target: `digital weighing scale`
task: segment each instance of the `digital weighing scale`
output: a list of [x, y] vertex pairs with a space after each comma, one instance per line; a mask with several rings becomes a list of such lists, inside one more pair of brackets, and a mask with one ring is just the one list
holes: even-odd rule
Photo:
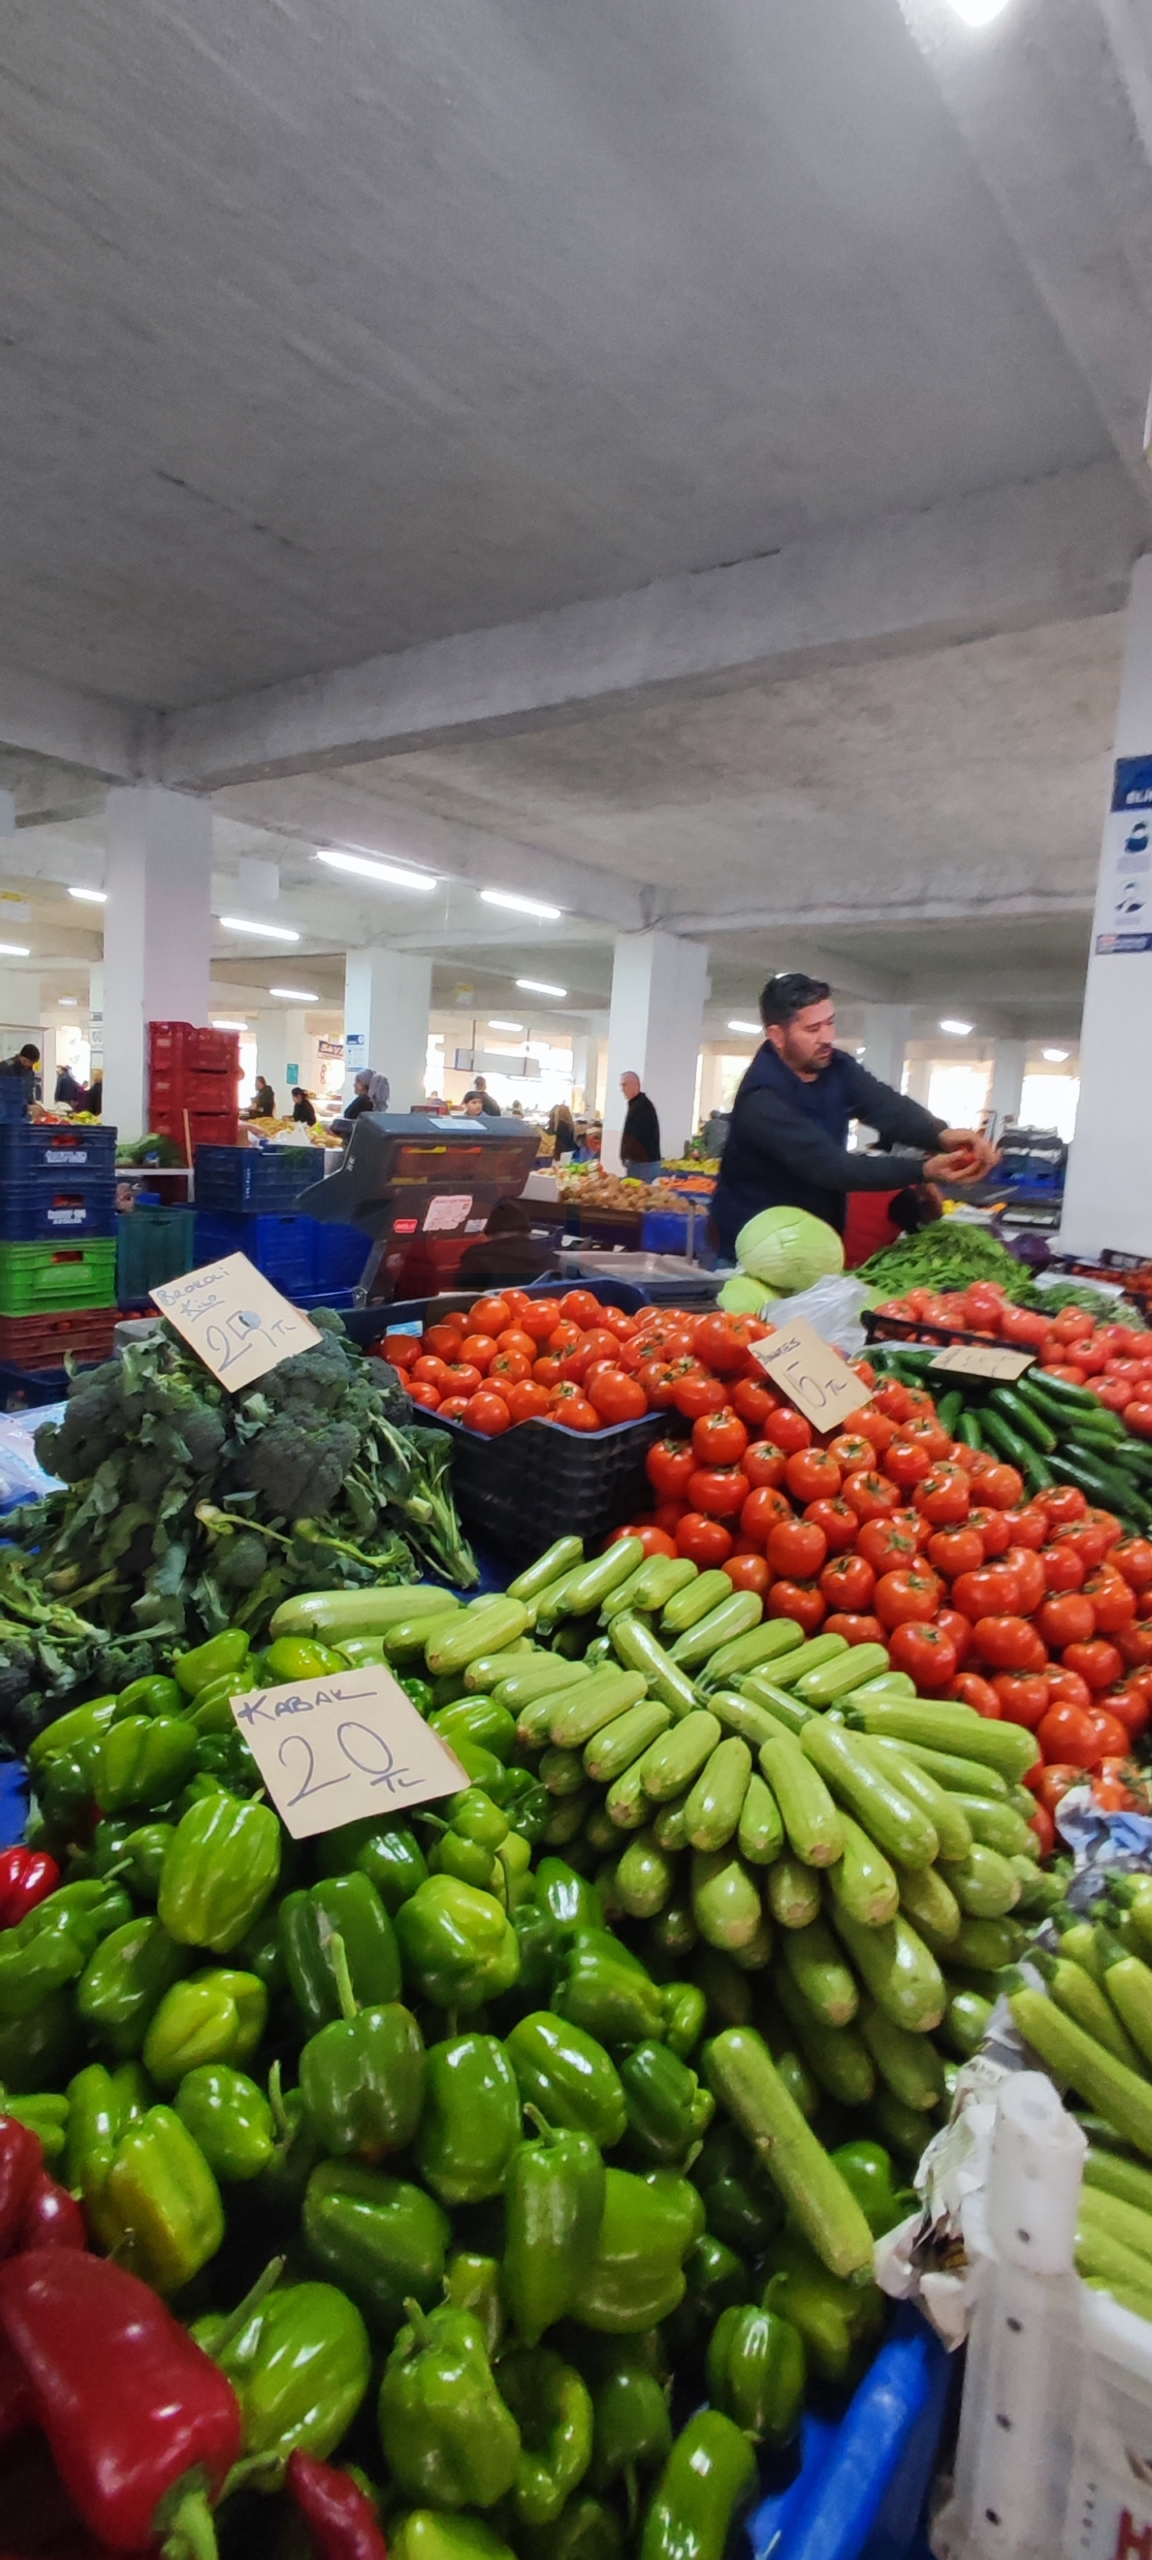
[[355, 1296], [359, 1306], [430, 1297], [452, 1284], [464, 1249], [484, 1233], [489, 1214], [499, 1201], [520, 1198], [536, 1158], [539, 1133], [516, 1118], [461, 1119], [381, 1112], [361, 1115], [353, 1122], [349, 1146], [340, 1167], [300, 1194], [295, 1209], [317, 1220], [360, 1227], [371, 1248]]

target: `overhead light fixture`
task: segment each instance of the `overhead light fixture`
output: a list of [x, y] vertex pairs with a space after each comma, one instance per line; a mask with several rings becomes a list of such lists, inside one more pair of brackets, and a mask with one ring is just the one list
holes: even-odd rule
[[524, 1025], [518, 1021], [514, 1021], [501, 1018], [488, 1018], [487, 1027], [510, 1033], [521, 1033], [524, 1029]]
[[101, 889], [82, 886], [69, 886], [68, 893], [71, 898], [81, 902], [97, 904], [106, 903], [107, 893]]
[[762, 1036], [762, 1027], [759, 1023], [738, 1019], [729, 1019], [727, 1027], [730, 1031], [751, 1036]]
[[30, 946], [22, 946], [0, 941], [0, 956], [25, 957], [30, 956]]
[[952, 5], [956, 13], [967, 26], [974, 28], [983, 27], [997, 18], [1008, 4], [1008, 0], [952, 0]]
[[1053, 1047], [1043, 1049], [1042, 1056], [1044, 1060], [1053, 1064], [1066, 1062], [1069, 1053], [1066, 1049]]
[[299, 942], [301, 938], [299, 931], [272, 923], [221, 915], [218, 921], [223, 930], [294, 944]]
[[494, 889], [486, 888], [479, 893], [482, 902], [504, 909], [541, 919], [554, 921], [560, 919], [564, 911], [554, 905]]
[[275, 997], [308, 1005], [318, 1004], [321, 1000], [317, 993], [279, 986], [272, 986], [268, 992]]
[[226, 1032], [246, 1033], [249, 1027], [246, 1021], [213, 1017], [211, 1027]]
[[942, 1018], [939, 1023], [939, 1028], [946, 1034], [958, 1037], [968, 1036], [972, 1031], [974, 1027], [972, 1023], [958, 1019]]
[[546, 982], [519, 979], [515, 982], [518, 990], [536, 993], [557, 998], [565, 998], [568, 992], [566, 988]]
[[58, 1000], [61, 1008], [73, 1008], [78, 1006], [78, 999], [73, 996], [63, 996]]
[[403, 868], [355, 852], [331, 849], [317, 849], [316, 859], [330, 868], [368, 880], [377, 885], [420, 893], [433, 892], [439, 884], [436, 876]]

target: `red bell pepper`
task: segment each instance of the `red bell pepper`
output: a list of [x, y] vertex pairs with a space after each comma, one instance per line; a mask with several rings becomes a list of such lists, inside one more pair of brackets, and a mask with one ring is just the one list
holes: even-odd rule
[[0, 2113], [0, 2257], [5, 2256], [16, 2244], [22, 2220], [43, 2167], [43, 2151], [39, 2136], [13, 2118]]
[[46, 1852], [18, 1844], [0, 1854], [0, 1930], [14, 1926], [50, 1894], [60, 1884], [60, 1870], [55, 1860]]
[[22, 2365], [33, 2394], [36, 2421], [47, 2439], [62, 2481], [89, 2532], [118, 2552], [135, 2552], [159, 2540], [165, 2560], [214, 2560], [216, 2545], [210, 2510], [242, 2448], [240, 2404], [225, 2376], [142, 2280], [110, 2261], [76, 2251], [39, 2247], [9, 2258], [0, 2268], [0, 2333]]
[[309, 2528], [321, 2560], [387, 2560], [387, 2547], [372, 2503], [353, 2477], [297, 2448], [289, 2456], [284, 2481], [290, 2497]]
[[42, 2167], [27, 2198], [15, 2241], [16, 2250], [45, 2248], [88, 2249], [88, 2235], [82, 2211], [77, 2200]]
[[5, 2339], [0, 2338], [0, 2446], [5, 2444], [34, 2424], [35, 2411], [33, 2395], [22, 2366]]

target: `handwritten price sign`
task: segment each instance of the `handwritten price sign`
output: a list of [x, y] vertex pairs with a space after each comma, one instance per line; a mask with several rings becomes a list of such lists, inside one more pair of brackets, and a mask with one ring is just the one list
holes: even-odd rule
[[320, 1343], [322, 1334], [241, 1254], [234, 1254], [155, 1288], [149, 1293], [157, 1307], [220, 1382], [231, 1392], [240, 1393], [285, 1359]]
[[256, 1759], [269, 1794], [292, 1837], [303, 1839], [366, 1816], [381, 1818], [410, 1806], [455, 1793], [469, 1782], [460, 1762], [427, 1726], [408, 1697], [386, 1670], [376, 1667], [244, 1693], [232, 1702], [235, 1721]]
[[980, 1377], [1010, 1382], [1017, 1380], [1035, 1361], [1035, 1352], [961, 1345], [941, 1350], [930, 1364], [932, 1372]]
[[816, 1431], [823, 1433], [839, 1428], [846, 1417], [871, 1402], [871, 1390], [858, 1379], [838, 1352], [825, 1343], [806, 1320], [797, 1318], [753, 1346], [754, 1356], [772, 1385], [786, 1395]]

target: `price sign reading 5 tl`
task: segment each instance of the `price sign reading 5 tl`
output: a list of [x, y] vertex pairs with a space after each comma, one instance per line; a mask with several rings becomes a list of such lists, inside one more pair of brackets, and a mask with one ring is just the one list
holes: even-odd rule
[[822, 1434], [839, 1428], [846, 1417], [872, 1401], [872, 1392], [853, 1372], [838, 1352], [825, 1343], [808, 1321], [798, 1318], [754, 1345], [754, 1355], [770, 1383], [792, 1402], [814, 1429]]

